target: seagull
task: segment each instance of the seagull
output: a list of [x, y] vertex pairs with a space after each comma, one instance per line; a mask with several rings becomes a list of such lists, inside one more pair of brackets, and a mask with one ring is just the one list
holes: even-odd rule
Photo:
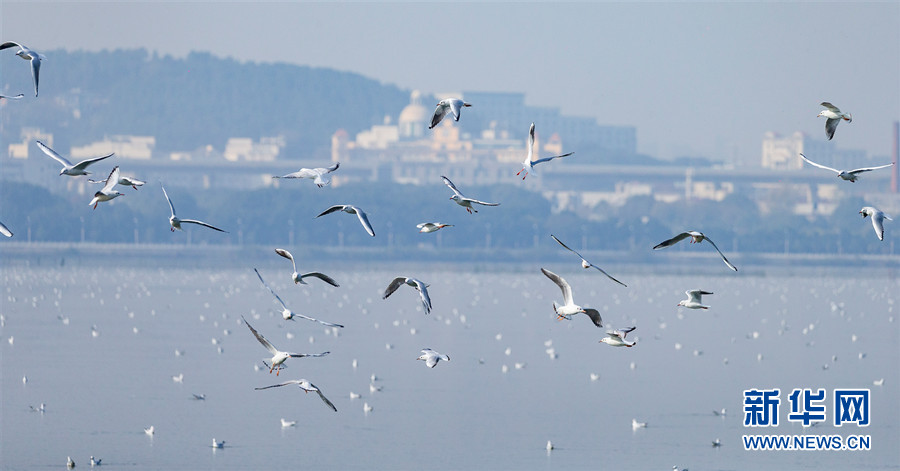
[[419, 292], [424, 308], [426, 314], [430, 313], [432, 306], [427, 290], [428, 285], [417, 279], [406, 277], [396, 277], [389, 285], [384, 292], [383, 299], [385, 299], [395, 292], [403, 283], [415, 288]]
[[39, 73], [40, 71], [41, 61], [47, 59], [44, 55], [36, 52], [20, 44], [13, 42], [5, 42], [0, 45], [0, 50], [6, 49], [12, 47], [18, 47], [19, 49], [15, 54], [25, 60], [30, 60], [35, 92], [35, 96], [38, 96]]
[[450, 361], [449, 356], [440, 353], [433, 350], [429, 348], [426, 348], [420, 351], [423, 353], [416, 359], [425, 361], [426, 366], [430, 368], [434, 368], [441, 360], [448, 362]]
[[207, 399], [205, 394], [196, 394], [192, 393], [192, 398], [199, 401]]
[[89, 165], [110, 157], [114, 155], [113, 153], [100, 157], [83, 160], [74, 165], [68, 160], [61, 156], [51, 148], [39, 141], [35, 142], [43, 152], [63, 165], [59, 175], [65, 174], [71, 176], [87, 175], [91, 174], [85, 170]]
[[459, 205], [465, 207], [467, 211], [471, 214], [474, 212], [479, 212], [472, 207], [472, 203], [474, 203], [486, 206], [499, 206], [499, 203], [490, 203], [468, 198], [463, 195], [459, 191], [449, 178], [442, 176], [444, 183], [455, 193], [450, 199], [455, 201]]
[[144, 433], [150, 436], [153, 436], [155, 432], [155, 427], [151, 425], [150, 427], [144, 429]]
[[100, 465], [102, 460], [100, 459], [95, 459], [94, 455], [93, 457], [92, 455], [90, 458], [90, 464], [93, 468], [93, 466], [98, 466]]
[[591, 268], [591, 267], [595, 268], [606, 276], [613, 281], [623, 286], [627, 287], [628, 286], [616, 279], [600, 268], [587, 261], [587, 260], [576, 251], [570, 248], [552, 234], [551, 235], [552, 238], [563, 247], [568, 250], [579, 256], [582, 260], [581, 264], [584, 269]]
[[297, 284], [308, 284], [303, 281], [303, 278], [310, 277], [318, 278], [327, 283], [335, 287], [339, 287], [338, 283], [330, 277], [324, 274], [316, 272], [312, 272], [301, 275], [297, 272], [295, 260], [291, 253], [287, 250], [276, 247], [275, 252], [279, 255], [291, 261], [293, 266], [292, 280]]
[[454, 98], [442, 99], [439, 103], [438, 103], [431, 122], [429, 129], [433, 128], [445, 117], [448, 112], [452, 112], [453, 116], [457, 122], [460, 117], [460, 112], [463, 107], [471, 107], [472, 105], [463, 101], [463, 100]]
[[14, 235], [13, 234], [7, 226], [1, 222], [0, 223], [0, 234], [2, 234], [7, 237], [11, 237]]
[[330, 178], [324, 176], [332, 172], [333, 172], [339, 168], [340, 164], [338, 162], [331, 166], [326, 168], [316, 168], [312, 169], [308, 168], [301, 168], [299, 171], [281, 176], [274, 176], [271, 178], [296, 179], [306, 178], [313, 179], [315, 184], [320, 188], [321, 188], [330, 184]]
[[281, 419], [281, 424], [282, 428], [286, 428], [296, 426], [297, 421], [287, 421], [286, 419], [282, 418]]
[[700, 243], [705, 240], [711, 244], [717, 251], [727, 266], [734, 271], [738, 271], [734, 265], [730, 263], [724, 255], [718, 248], [714, 242], [702, 233], [698, 231], [686, 231], [688, 232], [683, 232], [653, 247], [654, 250], [668, 247], [688, 237], [691, 237], [691, 243]]
[[[324, 396], [320, 389], [305, 379], [300, 379], [298, 380], [292, 380], [279, 384], [257, 388], [253, 388], [256, 390], [260, 390], [284, 386], [292, 384], [296, 384], [307, 393], [311, 391], [316, 392], [325, 404], [331, 409], [336, 412], [337, 410], [333, 403]], [[283, 418], [282, 420], [284, 424]]]
[[607, 332], [607, 337], [601, 338], [599, 342], [605, 343], [610, 346], [617, 347], [633, 347], [636, 343], [636, 341], [629, 341], [625, 340], [626, 335], [637, 328], [631, 327], [626, 329], [619, 329]]
[[270, 374], [273, 370], [277, 370], [276, 375], [277, 377], [283, 364], [288, 358], [294, 357], [298, 358], [309, 357], [321, 357], [331, 353], [326, 351], [326, 352], [315, 354], [310, 354], [292, 353], [278, 350], [264, 337], [255, 330], [242, 315], [242, 319], [247, 326], [260, 343], [274, 356], [271, 359]]
[[863, 218], [870, 216], [872, 217], [872, 221], [875, 232], [879, 240], [883, 241], [884, 231], [883, 223], [884, 219], [893, 220], [884, 214], [884, 212], [873, 207], [865, 206], [859, 212]]
[[719, 447], [723, 444], [721, 442], [718, 438], [713, 441], [712, 442], [712, 446], [715, 447]]
[[95, 209], [99, 203], [111, 200], [123, 194], [118, 191], [112, 189], [117, 184], [119, 177], [119, 166], [114, 167], [106, 181], [106, 183], [103, 188], [95, 193], [93, 199], [90, 201], [89, 206], [93, 205], [93, 209]]
[[421, 230], [418, 231], [421, 233], [428, 233], [435, 232], [445, 227], [453, 227], [453, 224], [447, 224], [436, 222], [428, 222], [424, 223], [420, 223], [415, 226]]
[[182, 223], [188, 223], [195, 224], [207, 227], [220, 232], [228, 232], [209, 224], [198, 220], [186, 219], [177, 218], [173, 204], [168, 196], [164, 186], [161, 185], [163, 191], [169, 205], [171, 213], [169, 221], [171, 227], [170, 229], [173, 233], [176, 229], [183, 230], [181, 226]]
[[0, 94], [0, 99], [16, 99], [16, 100], [20, 99], [24, 97], [24, 94], [20, 94], [22, 93], [19, 94], [14, 96], [7, 96]]
[[338, 211], [343, 211], [349, 214], [356, 214], [360, 222], [368, 234], [374, 238], [375, 234], [365, 212], [355, 206], [349, 205], [334, 205], [324, 211], [316, 217], [316, 218]]
[[846, 181], [856, 182], [861, 173], [889, 167], [894, 165], [893, 162], [885, 165], [874, 167], [854, 169], [849, 171], [845, 170], [840, 170], [825, 166], [814, 162], [805, 157], [801, 152], [800, 154], [803, 160], [812, 165], [817, 167], [835, 172], [838, 177]]
[[72, 460], [70, 456], [67, 456], [67, 467], [70, 468], [70, 469], [75, 467], [76, 465], [74, 461]]
[[575, 152], [571, 152], [566, 154], [553, 156], [539, 159], [533, 161], [533, 150], [535, 142], [535, 127], [534, 123], [531, 123], [528, 142], [527, 157], [522, 163], [523, 167], [516, 175], [520, 175], [523, 171], [526, 172], [522, 176], [523, 181], [527, 176], [529, 172], [533, 172], [533, 167], [538, 164], [550, 161], [557, 158], [567, 157]]
[[288, 309], [282, 299], [265, 282], [256, 268], [254, 269], [259, 279], [281, 305], [283, 309], [282, 312], [282, 316], [284, 320], [296, 320], [293, 318], [298, 317], [319, 323], [326, 326], [343, 328], [343, 325], [323, 321], [310, 317], [301, 314], [295, 313]]
[[[124, 186], [130, 186], [136, 190], [138, 186], [143, 186], [146, 182], [137, 179], [133, 177], [123, 176], [118, 177], [117, 184]], [[88, 179], [89, 183], [97, 184], [102, 183], [107, 183], [109, 179], [105, 180], [98, 180]]]
[[632, 426], [633, 430], [636, 430], [640, 428], [647, 428], [647, 423], [645, 422], [640, 422], [633, 418], [632, 422]]
[[827, 139], [830, 140], [833, 138], [837, 125], [841, 122], [842, 119], [852, 123], [852, 115], [849, 113], [844, 113], [840, 111], [840, 109], [828, 102], [823, 102], [819, 104], [827, 109], [820, 111], [817, 117], [826, 117], [826, 122], [825, 127]]
[[722, 408], [720, 411], [714, 410], [713, 409], [713, 413], [715, 416], [719, 416], [723, 417], [727, 415], [727, 410], [726, 408]]
[[710, 295], [714, 294], [714, 293], [701, 290], [697, 289], [684, 291], [688, 298], [688, 299], [683, 300], [678, 303], [677, 306], [682, 306], [686, 308], [693, 309], [708, 309], [710, 306], [703, 305], [701, 299], [703, 295]]
[[565, 304], [558, 306], [554, 301], [553, 307], [557, 315], [557, 320], [566, 319], [571, 319], [571, 316], [578, 313], [583, 313], [587, 315], [597, 327], [602, 327], [602, 319], [600, 313], [595, 309], [585, 309], [575, 304], [573, 300], [572, 290], [569, 284], [561, 277], [556, 274], [541, 267], [541, 272], [557, 285], [562, 291]]
[[213, 438], [211, 447], [214, 448], [224, 448], [225, 443], [227, 443], [223, 440], [224, 441], [218, 441], [214, 438]]

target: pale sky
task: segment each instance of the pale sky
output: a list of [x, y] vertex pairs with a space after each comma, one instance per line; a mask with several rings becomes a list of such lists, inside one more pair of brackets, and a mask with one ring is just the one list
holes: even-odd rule
[[[763, 132], [804, 132], [824, 140], [824, 118], [815, 118], [826, 100], [853, 114], [853, 123], [841, 123], [834, 139], [838, 148], [865, 149], [871, 155], [891, 155], [892, 123], [900, 118], [900, 2], [864, 3], [483, 3], [123, 2], [111, 3], [12, 1], [0, 0], [0, 35], [3, 41], [17, 41], [39, 51], [144, 48], [181, 57], [193, 50], [241, 60], [279, 62], [352, 71], [380, 81], [430, 93], [469, 91], [524, 92], [529, 105], [560, 107], [563, 114], [596, 117], [601, 124], [636, 126], [639, 151], [665, 158], [689, 154], [730, 161], [759, 162]], [[50, 56], [41, 73], [56, 73]], [[267, 90], [247, 90], [249, 98]]]

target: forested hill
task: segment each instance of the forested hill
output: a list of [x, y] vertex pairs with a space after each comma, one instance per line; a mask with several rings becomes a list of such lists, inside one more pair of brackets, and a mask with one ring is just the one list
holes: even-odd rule
[[43, 52], [48, 56], [41, 69], [40, 98], [33, 98], [29, 66], [11, 54], [0, 58], [3, 73], [0, 88], [12, 93], [25, 93], [26, 98], [3, 110], [3, 138], [17, 142], [21, 127], [37, 127], [54, 134], [56, 147], [64, 149], [71, 145], [82, 145], [107, 135], [123, 134], [152, 135], [157, 138], [157, 151], [190, 150], [210, 144], [221, 150], [228, 137], [285, 136], [288, 152], [300, 153], [330, 147], [330, 137], [338, 128], [344, 128], [352, 135], [381, 121], [385, 115], [396, 116], [409, 101], [409, 92], [353, 73], [279, 63], [240, 62], [195, 52], [184, 58], [158, 55], [140, 49], [92, 52], [53, 50]]

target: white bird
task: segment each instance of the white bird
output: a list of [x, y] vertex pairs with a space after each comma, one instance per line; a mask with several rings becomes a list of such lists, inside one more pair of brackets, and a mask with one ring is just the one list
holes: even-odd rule
[[441, 354], [429, 348], [424, 348], [426, 349], [421, 350], [421, 355], [416, 359], [425, 361], [426, 366], [430, 368], [434, 368], [440, 360], [448, 362], [451, 360], [448, 355]]
[[257, 388], [253, 388], [256, 390], [260, 390], [284, 386], [294, 384], [296, 384], [307, 393], [312, 391], [317, 393], [324, 403], [331, 409], [336, 412], [337, 410], [333, 403], [324, 396], [320, 389], [305, 379], [300, 379], [298, 380], [292, 380], [279, 384]]
[[418, 231], [421, 233], [428, 233], [435, 232], [445, 227], [453, 227], [453, 224], [447, 224], [436, 222], [428, 222], [424, 223], [420, 223], [415, 226], [421, 230]]
[[35, 96], [38, 96], [39, 75], [40, 71], [41, 61], [47, 59], [44, 55], [36, 52], [20, 44], [13, 42], [5, 42], [0, 45], [0, 50], [6, 49], [12, 47], [18, 47], [19, 49], [15, 54], [24, 60], [29, 60], [31, 64], [31, 68], [35, 92]]
[[432, 310], [432, 304], [429, 296], [427, 290], [428, 285], [417, 279], [406, 277], [396, 277], [389, 285], [386, 289], [383, 295], [383, 299], [385, 299], [395, 292], [401, 285], [405, 284], [414, 288], [418, 291], [423, 304], [426, 315]]
[[653, 247], [654, 250], [668, 247], [686, 238], [691, 237], [691, 243], [700, 243], [704, 240], [708, 242], [714, 247], [728, 267], [734, 271], [738, 271], [734, 265], [730, 263], [714, 242], [702, 233], [698, 231], [686, 231], [688, 232], [683, 232]]
[[338, 169], [340, 164], [338, 162], [331, 166], [326, 168], [301, 168], [299, 171], [281, 176], [274, 176], [271, 178], [296, 179], [300, 179], [304, 178], [313, 179], [315, 184], [320, 188], [321, 188], [330, 184], [330, 178], [326, 177], [326, 175]]
[[882, 211], [870, 206], [865, 206], [859, 212], [863, 218], [870, 216], [872, 217], [872, 223], [876, 234], [879, 240], [883, 241], [884, 231], [883, 223], [884, 219], [893, 220], [882, 212]]
[[291, 253], [287, 250], [276, 247], [275, 252], [279, 255], [291, 261], [293, 266], [292, 280], [297, 284], [307, 284], [302, 279], [309, 277], [313, 277], [318, 278], [327, 283], [335, 287], [339, 287], [338, 283], [330, 277], [324, 274], [317, 272], [310, 272], [302, 275], [298, 273], [295, 260]]
[[343, 211], [349, 214], [355, 214], [366, 231], [370, 236], [374, 237], [375, 235], [374, 231], [369, 221], [365, 212], [355, 206], [349, 205], [334, 205], [319, 214], [316, 218], [338, 211]]
[[224, 448], [225, 443], [227, 443], [223, 440], [224, 441], [218, 441], [214, 438], [213, 438], [211, 447], [214, 448]]
[[472, 105], [463, 101], [463, 100], [454, 98], [442, 99], [439, 103], [438, 103], [431, 122], [429, 129], [433, 128], [446, 116], [448, 112], [452, 113], [456, 121], [458, 121], [460, 117], [460, 112], [463, 107], [471, 107]]
[[548, 440], [545, 449], [546, 447], [547, 452], [549, 452], [553, 450], [554, 448], [554, 446], [550, 440]]
[[727, 409], [725, 408], [720, 409], [722, 410], [716, 411], [718, 410], [713, 410], [713, 414], [716, 416], [725, 417], [727, 414]]
[[173, 382], [177, 383], [181, 383], [183, 384], [184, 375], [185, 374], [181, 373], [178, 375], [173, 375], [172, 378]]
[[[116, 183], [123, 186], [130, 186], [136, 190], [138, 186], [143, 186], [146, 182], [137, 179], [137, 178], [126, 176], [122, 176], [120, 175]], [[88, 179], [88, 182], [93, 184], [106, 183], [109, 181], [107, 180], [98, 180]]]
[[67, 456], [67, 467], [70, 468], [70, 469], [75, 467], [76, 465], [74, 461], [72, 460], [70, 456]]
[[840, 170], [825, 166], [812, 161], [806, 158], [804, 154], [800, 153], [801, 158], [808, 163], [817, 167], [835, 172], [838, 177], [846, 181], [856, 182], [861, 173], [889, 167], [895, 165], [892, 163], [875, 167], [863, 168], [856, 169], [847, 171], [848, 170]]
[[597, 327], [602, 327], [602, 319], [600, 313], [595, 309], [586, 309], [574, 303], [572, 290], [569, 284], [561, 277], [556, 274], [541, 267], [541, 272], [557, 285], [561, 289], [564, 299], [564, 304], [559, 306], [554, 301], [553, 306], [554, 310], [557, 314], [557, 320], [566, 319], [571, 319], [571, 316], [578, 313], [585, 313]]
[[144, 429], [144, 433], [150, 436], [153, 436], [155, 432], [155, 427], [151, 425], [150, 427]]
[[679, 302], [676, 306], [682, 306], [686, 308], [693, 309], [707, 309], [710, 307], [702, 304], [702, 295], [711, 295], [715, 293], [705, 291], [698, 289], [684, 291], [685, 293], [688, 297], [688, 298]]
[[294, 312], [287, 308], [282, 299], [265, 282], [256, 268], [253, 269], [262, 283], [282, 306], [282, 316], [284, 320], [296, 320], [293, 318], [298, 317], [315, 322], [317, 322], [323, 325], [331, 327], [338, 327], [343, 328], [343, 325], [328, 322], [320, 320]]
[[252, 333], [263, 346], [273, 355], [270, 360], [271, 364], [269, 373], [277, 369], [276, 376], [279, 374], [283, 364], [288, 358], [321, 357], [331, 353], [326, 351], [326, 352], [315, 354], [308, 354], [294, 353], [278, 350], [264, 337], [255, 330], [242, 315], [242, 319]]
[[98, 466], [100, 465], [102, 460], [100, 459], [95, 459], [94, 455], [93, 457], [92, 455], [90, 458], [90, 464], [93, 468], [93, 466]]
[[86, 171], [87, 166], [115, 155], [113, 153], [100, 157], [83, 160], [74, 165], [69, 161], [47, 146], [40, 141], [36, 141], [37, 146], [47, 155], [59, 162], [63, 167], [60, 171], [59, 175], [77, 176], [84, 175], [88, 175], [91, 173]]
[[636, 430], [640, 428], [646, 428], [648, 423], [644, 422], [640, 422], [633, 418], [632, 422], [632, 426], [633, 430]]
[[11, 237], [14, 235], [11, 231], [6, 225], [1, 222], [0, 223], [0, 234], [2, 234], [7, 237]]
[[533, 167], [538, 164], [550, 161], [557, 158], [567, 157], [575, 152], [571, 152], [566, 154], [547, 157], [536, 160], [533, 161], [533, 151], [535, 143], [535, 127], [534, 123], [531, 123], [529, 134], [527, 153], [526, 159], [522, 163], [523, 167], [516, 175], [520, 175], [523, 171], [526, 172], [522, 176], [523, 181], [527, 176], [529, 172], [533, 172]]
[[281, 424], [282, 428], [286, 428], [296, 426], [297, 421], [289, 421], [283, 418], [281, 418]]
[[848, 122], [852, 122], [852, 115], [849, 113], [844, 113], [837, 107], [828, 102], [823, 102], [819, 104], [827, 109], [820, 111], [817, 117], [826, 117], [826, 122], [825, 127], [827, 139], [830, 140], [833, 138], [837, 125], [844, 119]]
[[721, 442], [718, 438], [712, 441], [712, 446], [715, 447], [719, 447], [723, 444]]
[[593, 264], [588, 261], [581, 255], [576, 251], [570, 248], [557, 238], [551, 234], [551, 237], [559, 244], [564, 248], [572, 252], [581, 258], [582, 262], [581, 264], [584, 269], [593, 267], [605, 275], [610, 279], [615, 282], [623, 286], [627, 287], [628, 286], [610, 275], [602, 269]]
[[20, 99], [24, 97], [24, 94], [20, 94], [22, 93], [19, 94], [14, 96], [8, 96], [0, 94], [0, 99], [16, 99], [16, 100]]
[[89, 204], [91, 206], [95, 209], [99, 203], [111, 200], [123, 194], [113, 189], [118, 182], [119, 174], [119, 168], [117, 165], [111, 172], [103, 188], [95, 193]]
[[455, 194], [449, 198], [454, 201], [459, 205], [465, 207], [470, 214], [479, 212], [472, 207], [472, 203], [488, 206], [499, 206], [499, 203], [492, 203], [484, 202], [470, 198], [465, 197], [456, 187], [450, 179], [445, 176], [441, 176], [444, 182]]
[[169, 205], [171, 214], [169, 220], [171, 228], [170, 229], [173, 233], [176, 229], [183, 230], [181, 226], [182, 223], [187, 223], [200, 225], [221, 232], [228, 232], [199, 220], [177, 218], [174, 206], [167, 194], [165, 188], [161, 185], [163, 191]]
[[626, 329], [619, 329], [607, 332], [607, 337], [601, 338], [599, 342], [605, 343], [610, 346], [617, 347], [633, 347], [636, 343], [636, 341], [630, 341], [626, 340], [626, 335], [637, 328], [631, 327]]
[[192, 398], [199, 401], [207, 399], [205, 394], [196, 394], [192, 393]]
[[371, 406], [366, 402], [365, 402], [363, 407], [364, 413], [368, 414], [370, 412], [373, 410], [373, 407]]

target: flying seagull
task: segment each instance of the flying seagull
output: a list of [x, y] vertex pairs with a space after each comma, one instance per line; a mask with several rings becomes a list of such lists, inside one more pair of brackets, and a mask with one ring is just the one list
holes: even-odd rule
[[55, 151], [39, 141], [35, 142], [43, 152], [63, 165], [59, 175], [65, 174], [71, 176], [87, 175], [91, 174], [85, 170], [89, 165], [110, 157], [114, 155], [113, 153], [100, 157], [83, 160], [74, 165], [68, 160], [61, 156]]
[[331, 166], [326, 168], [301, 168], [299, 171], [281, 176], [274, 176], [271, 178], [294, 179], [300, 179], [304, 178], [313, 179], [315, 184], [320, 188], [321, 188], [330, 184], [330, 178], [326, 177], [326, 175], [338, 169], [340, 165], [338, 162]]
[[428, 233], [435, 232], [445, 227], [453, 227], [453, 224], [448, 224], [433, 222], [428, 222], [424, 223], [420, 223], [415, 226], [421, 230], [418, 231], [421, 233]]
[[[325, 404], [331, 409], [337, 413], [337, 410], [333, 403], [324, 396], [320, 389], [305, 379], [301, 379], [297, 380], [292, 380], [279, 384], [263, 387], [253, 388], [256, 390], [262, 390], [272, 388], [285, 386], [293, 384], [296, 384], [307, 393], [311, 392], [316, 392]], [[283, 418], [282, 420], [283, 428], [285, 422]]]
[[714, 242], [702, 233], [698, 231], [686, 231], [688, 232], [683, 232], [653, 247], [654, 250], [668, 247], [686, 238], [691, 237], [691, 243], [700, 243], [704, 240], [708, 242], [714, 247], [728, 267], [734, 271], [738, 271], [734, 265], [730, 263], [724, 255], [718, 248]]
[[610, 275], [602, 269], [593, 264], [588, 261], [581, 255], [576, 251], [570, 248], [557, 238], [551, 234], [551, 237], [564, 248], [572, 252], [578, 256], [583, 260], [581, 264], [584, 269], [593, 267], [605, 275], [610, 279], [615, 282], [623, 286], [627, 287], [628, 286]]
[[688, 297], [688, 298], [679, 302], [676, 306], [682, 306], [686, 308], [693, 309], [707, 309], [710, 307], [702, 304], [702, 295], [712, 295], [712, 292], [705, 291], [697, 289], [684, 291], [685, 293]]
[[463, 107], [471, 107], [472, 105], [463, 101], [463, 100], [454, 98], [442, 99], [439, 103], [438, 103], [431, 122], [429, 129], [433, 128], [446, 116], [448, 112], [452, 112], [453, 116], [457, 122], [460, 117], [460, 112]]
[[369, 221], [365, 212], [355, 206], [349, 205], [334, 205], [319, 214], [316, 218], [338, 211], [343, 211], [349, 214], [355, 214], [366, 231], [370, 236], [374, 237], [375, 235], [374, 231]]
[[426, 314], [430, 313], [432, 306], [427, 290], [428, 285], [417, 279], [406, 277], [396, 277], [389, 285], [386, 289], [383, 295], [383, 299], [385, 299], [395, 292], [401, 285], [405, 284], [414, 288], [419, 292], [424, 308]]
[[484, 202], [470, 198], [465, 197], [456, 187], [450, 179], [445, 176], [441, 177], [444, 182], [455, 194], [449, 198], [454, 201], [459, 205], [464, 207], [470, 214], [479, 212], [472, 206], [473, 203], [488, 206], [499, 206], [499, 203], [492, 203]]
[[859, 212], [863, 218], [870, 216], [872, 217], [872, 221], [875, 232], [879, 240], [883, 241], [884, 231], [883, 223], [884, 219], [893, 220], [884, 214], [884, 212], [873, 207], [865, 206]]
[[541, 272], [557, 285], [561, 289], [564, 299], [564, 304], [558, 306], [554, 301], [553, 307], [557, 315], [557, 320], [566, 319], [571, 319], [571, 316], [578, 313], [585, 313], [597, 327], [602, 327], [602, 319], [600, 313], [595, 309], [590, 308], [586, 309], [574, 303], [572, 291], [571, 287], [563, 278], [548, 270], [541, 268]]
[[287, 250], [276, 247], [275, 252], [279, 255], [290, 260], [293, 265], [293, 272], [291, 276], [295, 284], [308, 284], [302, 280], [308, 277], [318, 278], [327, 283], [335, 287], [339, 287], [338, 283], [330, 277], [324, 274], [317, 272], [311, 272], [300, 275], [297, 270], [295, 260], [291, 253]]
[[41, 61], [47, 59], [44, 55], [36, 52], [26, 47], [15, 42], [5, 42], [0, 45], [0, 50], [6, 49], [12, 47], [18, 47], [19, 49], [16, 53], [16, 55], [25, 60], [29, 60], [31, 63], [31, 67], [36, 98], [38, 95], [39, 73], [40, 71]]
[[253, 334], [257, 339], [273, 356], [270, 360], [271, 364], [269, 373], [276, 369], [276, 377], [279, 374], [283, 364], [288, 358], [321, 357], [331, 353], [326, 351], [326, 352], [315, 354], [310, 354], [294, 353], [278, 350], [264, 337], [253, 328], [242, 315], [242, 319]]
[[171, 227], [170, 229], [173, 233], [176, 229], [183, 230], [181, 226], [182, 223], [187, 223], [200, 225], [221, 232], [228, 232], [204, 222], [197, 220], [177, 218], [173, 204], [167, 194], [165, 188], [161, 185], [163, 191], [169, 205], [171, 213], [169, 221]]
[[283, 300], [265, 282], [256, 268], [254, 270], [262, 283], [282, 306], [282, 316], [284, 320], [295, 320], [294, 317], [298, 317], [319, 323], [331, 327], [338, 327], [343, 328], [343, 325], [322, 321], [317, 319], [293, 312], [287, 308]]
[[627, 334], [635, 330], [637, 327], [631, 327], [626, 329], [619, 329], [607, 332], [607, 337], [601, 338], [600, 342], [605, 343], [610, 346], [617, 347], [633, 347], [636, 343], [636, 341], [630, 341], [626, 340]]
[[833, 138], [837, 125], [844, 119], [848, 122], [852, 122], [852, 115], [849, 113], [844, 113], [837, 107], [828, 102], [823, 102], [819, 104], [827, 109], [820, 111], [817, 117], [826, 117], [826, 122], [825, 127], [827, 139], [830, 140]]
[[531, 123], [528, 142], [527, 156], [523, 163], [522, 162], [523, 168], [515, 175], [519, 176], [522, 172], [526, 172], [522, 176], [523, 181], [527, 176], [529, 172], [533, 172], [533, 166], [559, 158], [566, 157], [573, 154], [575, 152], [571, 152], [566, 154], [547, 157], [536, 160], [533, 161], [533, 151], [535, 143], [535, 127], [534, 123]]
[[[123, 186], [130, 186], [136, 190], [138, 186], [143, 186], [146, 182], [137, 179], [137, 178], [126, 176], [122, 176], [120, 175], [116, 183]], [[98, 180], [88, 179], [88, 182], [94, 184], [105, 183], [109, 180]]]
[[846, 181], [856, 182], [861, 173], [875, 170], [892, 166], [893, 162], [892, 163], [876, 167], [854, 169], [849, 171], [843, 170], [839, 170], [816, 163], [806, 158], [804, 154], [800, 153], [801, 158], [808, 163], [817, 167], [835, 172], [838, 177]]
[[88, 205], [93, 205], [93, 209], [96, 209], [99, 202], [103, 202], [111, 200], [123, 194], [113, 189], [119, 180], [119, 166], [116, 166], [111, 172], [103, 188], [95, 193], [93, 198]]
[[0, 94], [0, 99], [16, 99], [16, 100], [20, 99], [24, 97], [24, 94], [20, 94], [22, 93], [19, 94], [14, 96], [8, 96]]
[[449, 362], [450, 360], [449, 356], [440, 353], [433, 350], [429, 348], [424, 348], [426, 349], [421, 350], [421, 355], [416, 359], [425, 361], [426, 366], [430, 368], [434, 368], [440, 360], [444, 361]]

